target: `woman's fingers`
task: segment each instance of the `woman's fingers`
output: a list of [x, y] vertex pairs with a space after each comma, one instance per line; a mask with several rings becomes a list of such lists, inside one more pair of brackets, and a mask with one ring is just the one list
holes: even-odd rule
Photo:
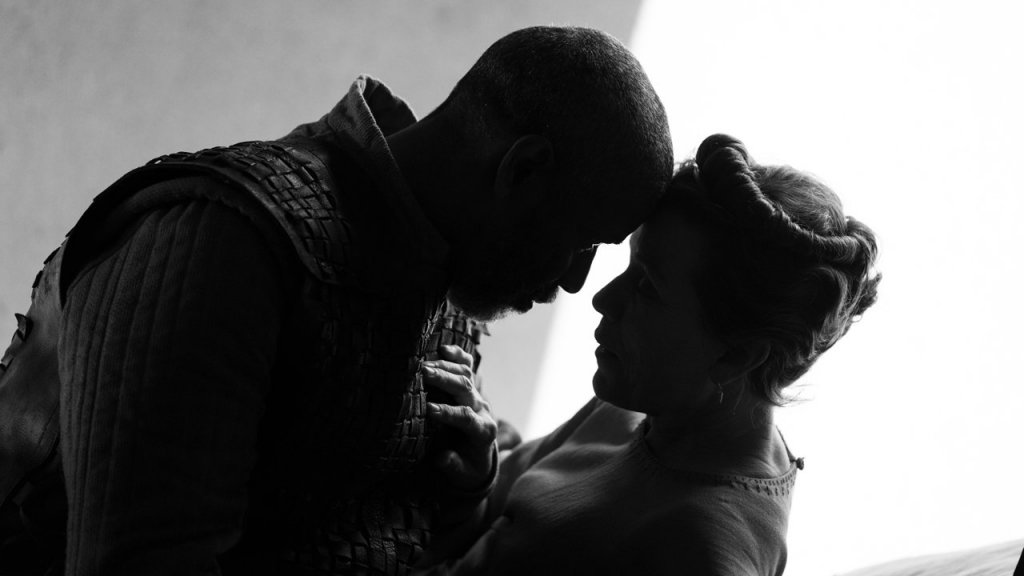
[[466, 461], [463, 457], [454, 450], [445, 450], [438, 454], [435, 461], [437, 468], [454, 484], [462, 488], [468, 488], [475, 487], [480, 484], [480, 478], [485, 476], [475, 470]]
[[472, 368], [467, 365], [446, 360], [423, 361], [424, 366], [430, 367], [456, 375], [463, 376], [469, 379], [473, 377]]
[[482, 400], [474, 387], [472, 373], [467, 366], [444, 361], [423, 362], [422, 371], [426, 385], [437, 389], [450, 395], [456, 404], [470, 407], [475, 411], [480, 409]]
[[489, 415], [482, 415], [468, 406], [456, 406], [427, 402], [427, 417], [440, 424], [449, 426], [463, 433], [477, 445], [489, 444], [497, 438], [497, 426], [494, 420]]
[[439, 452], [435, 458], [434, 464], [445, 476], [454, 488], [464, 490], [479, 490], [486, 487], [493, 480], [497, 465], [497, 451], [494, 445], [478, 447], [471, 451], [464, 453], [454, 449], [449, 449]]
[[445, 359], [459, 364], [467, 366], [472, 370], [474, 363], [474, 357], [460, 347], [455, 345], [441, 345], [439, 349], [440, 356]]
[[436, 424], [450, 428], [459, 433], [448, 438], [445, 449], [440, 452], [436, 464], [454, 486], [466, 489], [475, 489], [492, 477], [496, 465], [496, 449], [497, 425], [490, 413], [489, 405], [482, 397], [474, 384], [473, 356], [456, 346], [440, 346], [439, 351], [440, 359], [422, 363], [423, 384], [447, 394], [451, 399], [451, 403], [427, 402], [427, 418]]

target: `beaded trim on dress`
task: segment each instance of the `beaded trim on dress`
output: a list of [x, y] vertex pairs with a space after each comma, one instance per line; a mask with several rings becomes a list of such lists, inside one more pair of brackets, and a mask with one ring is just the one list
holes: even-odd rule
[[717, 474], [681, 469], [672, 468], [659, 461], [651, 451], [644, 439], [649, 424], [646, 418], [637, 425], [634, 431], [630, 452], [636, 452], [641, 459], [643, 466], [694, 482], [712, 485], [731, 486], [753, 492], [776, 496], [785, 496], [791, 491], [794, 485], [797, 471], [803, 468], [803, 459], [794, 457], [786, 446], [791, 462], [791, 466], [785, 474], [774, 478], [757, 478], [739, 475]]

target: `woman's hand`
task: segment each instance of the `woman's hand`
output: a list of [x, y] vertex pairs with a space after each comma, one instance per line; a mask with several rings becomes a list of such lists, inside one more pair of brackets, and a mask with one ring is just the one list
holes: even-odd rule
[[446, 345], [439, 348], [440, 359], [423, 363], [422, 372], [425, 385], [445, 393], [451, 398], [450, 403], [427, 402], [427, 418], [438, 425], [448, 427], [454, 432], [448, 435], [451, 441], [438, 452], [436, 464], [453, 489], [465, 491], [483, 490], [489, 488], [496, 465], [496, 450], [497, 424], [491, 414], [489, 404], [482, 397], [474, 384], [473, 357], [459, 347]]

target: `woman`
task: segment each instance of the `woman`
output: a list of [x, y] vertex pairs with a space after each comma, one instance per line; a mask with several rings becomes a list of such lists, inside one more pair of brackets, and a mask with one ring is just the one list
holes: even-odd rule
[[[630, 266], [596, 295], [593, 305], [603, 316], [596, 332], [598, 366], [593, 382], [596, 397], [553, 433], [518, 447], [503, 457], [494, 490], [463, 524], [439, 540], [455, 548], [436, 554], [460, 556], [434, 569], [455, 574], [782, 574], [786, 561], [785, 537], [792, 487], [802, 461], [793, 457], [773, 421], [773, 410], [785, 402], [784, 390], [810, 368], [875, 300], [879, 276], [872, 271], [878, 249], [870, 229], [844, 214], [838, 197], [820, 182], [789, 167], [755, 165], [740, 141], [718, 134], [703, 141], [694, 159], [681, 165], [656, 213], [632, 235]], [[432, 418], [461, 428], [478, 446], [475, 459], [450, 453], [444, 463], [450, 477], [466, 488], [487, 472], [487, 448], [493, 435], [486, 406], [465, 377], [467, 359], [451, 351], [427, 381], [454, 394], [463, 408], [431, 405]]]

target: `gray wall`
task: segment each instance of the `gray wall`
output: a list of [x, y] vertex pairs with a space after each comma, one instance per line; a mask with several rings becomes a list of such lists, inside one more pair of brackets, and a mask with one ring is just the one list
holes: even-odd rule
[[[278, 136], [297, 124], [321, 116], [340, 97], [357, 74], [368, 73], [383, 79], [422, 115], [441, 102], [452, 85], [490, 43], [508, 31], [534, 24], [575, 24], [599, 27], [628, 42], [641, 0], [406, 1], [272, 0], [62, 0], [0, 0], [0, 339], [14, 331], [13, 314], [27, 309], [32, 276], [95, 195], [125, 171], [162, 153]], [[503, 320], [492, 327], [493, 336], [483, 349], [486, 390], [498, 413], [518, 425], [524, 424], [552, 313], [552, 306], [543, 306], [524, 316]]]

